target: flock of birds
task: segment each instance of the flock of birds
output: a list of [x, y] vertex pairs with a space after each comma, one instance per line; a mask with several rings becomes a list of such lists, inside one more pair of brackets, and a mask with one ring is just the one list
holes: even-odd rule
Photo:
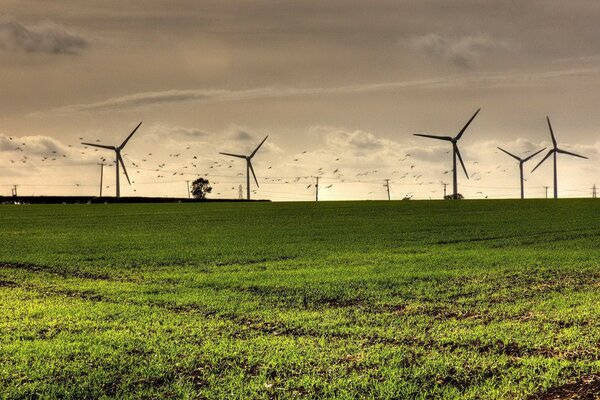
[[[201, 165], [199, 155], [190, 154], [191, 147], [187, 146], [184, 152], [167, 154], [168, 161], [159, 158], [152, 152], [145, 153], [139, 160], [130, 162], [138, 174], [155, 172], [153, 177], [160, 181], [177, 176], [198, 175], [208, 178], [214, 177], [212, 184], [217, 185], [223, 183], [222, 187], [233, 191], [237, 190], [237, 186], [225, 186], [226, 182], [221, 182], [223, 178], [236, 177], [244, 177], [243, 173], [239, 172], [234, 175], [226, 175], [223, 171], [231, 171], [234, 167], [235, 160], [219, 161], [213, 161], [207, 166]], [[328, 170], [324, 167], [318, 167], [313, 174], [293, 177], [268, 177], [262, 178], [263, 183], [284, 184], [304, 184], [306, 190], [315, 188], [314, 178], [327, 178], [327, 183], [319, 185], [319, 189], [332, 189], [336, 184], [351, 183], [366, 183], [384, 181], [380, 176], [380, 170], [370, 170], [349, 174], [344, 173], [341, 167], [334, 167]], [[114, 167], [114, 161], [108, 159], [99, 149], [84, 145], [83, 150], [69, 154], [63, 151], [51, 150], [44, 154], [28, 153], [28, 143], [12, 137], [7, 138], [14, 146], [14, 154], [20, 156], [9, 159], [12, 164], [28, 164], [42, 167], [36, 161], [49, 166], [70, 166], [79, 164], [58, 164], [57, 162], [72, 159], [78, 161], [78, 155], [85, 157], [99, 153], [93, 164], [103, 164], [110, 167]], [[417, 166], [415, 161], [411, 161], [412, 155], [407, 153], [397, 161], [407, 163], [405, 171], [395, 170], [391, 173], [391, 177], [399, 182], [409, 181], [416, 186], [428, 185], [439, 185], [443, 182], [429, 181], [423, 180], [423, 175], [413, 172]], [[471, 175], [472, 180], [477, 181], [481, 180], [481, 175], [491, 174], [495, 171], [508, 172], [501, 165], [497, 165], [494, 170], [475, 172]], [[300, 154], [293, 156], [289, 163], [300, 163], [312, 154], [307, 150], [303, 150]], [[415, 194], [411, 191], [406, 193], [403, 197], [410, 198]], [[446, 176], [453, 170], [444, 170], [439, 173]], [[200, 174], [193, 172], [204, 167], [206, 171]], [[336, 157], [334, 163], [342, 163], [341, 159]], [[367, 195], [377, 194], [379, 192], [369, 191]], [[81, 183], [74, 183], [76, 187], [85, 186]], [[439, 189], [434, 189], [430, 193], [439, 193]], [[66, 148], [73, 148], [74, 144], [68, 144]], [[266, 170], [272, 170], [274, 166], [267, 166]], [[476, 160], [472, 164], [479, 164]], [[216, 192], [218, 196], [223, 192]], [[111, 184], [104, 187], [110, 188]], [[482, 195], [482, 191], [476, 193]], [[256, 189], [251, 192], [257, 193]]]
[[[159, 181], [141, 183], [174, 183], [167, 178], [190, 175], [210, 178], [213, 185], [219, 185], [220, 191], [215, 192], [220, 197], [224, 190], [236, 190], [236, 186], [225, 179], [244, 177], [241, 171], [232, 176], [230, 171], [235, 167], [234, 159], [217, 161], [211, 161], [207, 166], [204, 159], [193, 153], [191, 146], [186, 146], [181, 152], [168, 154], [167, 160], [152, 152], [145, 153], [142, 157], [131, 161], [131, 165], [136, 169], [136, 174], [152, 175]], [[336, 184], [351, 183], [377, 183], [388, 182], [382, 186], [389, 186], [390, 179], [382, 178], [379, 169], [345, 173], [342, 169], [343, 162], [339, 156], [333, 160], [333, 166], [328, 169], [319, 166], [312, 174], [289, 177], [280, 177], [274, 176], [262, 178], [262, 183], [304, 185], [305, 190], [316, 189], [332, 189]], [[59, 165], [57, 161], [72, 158], [95, 158], [94, 163], [110, 166], [114, 166], [116, 161], [111, 161], [101, 152], [102, 148], [115, 148], [111, 146], [100, 145], [98, 140], [93, 143], [84, 143], [83, 149], [75, 149], [73, 144], [69, 144], [61, 150], [56, 146], [41, 155], [38, 150], [28, 154], [28, 142], [8, 136], [8, 141], [13, 147], [14, 154], [20, 156], [9, 160], [13, 164], [32, 164], [33, 159], [47, 165]], [[440, 193], [439, 185], [448, 185], [442, 181], [426, 180], [422, 174], [416, 172], [417, 163], [411, 154], [407, 153], [397, 160], [405, 170], [396, 170], [387, 175], [396, 182], [409, 186], [435, 185], [437, 187], [430, 193]], [[303, 150], [298, 154], [293, 156], [288, 162], [288, 166], [294, 166], [305, 161], [310, 164], [314, 159], [308, 150]], [[508, 169], [499, 164], [493, 169], [472, 172], [470, 179], [474, 181], [480, 181], [484, 175], [500, 172], [506, 173]], [[439, 172], [439, 176], [446, 176], [452, 173], [453, 169], [446, 169]], [[405, 194], [403, 198], [410, 198], [415, 194], [412, 190]], [[487, 198], [487, 193], [478, 190], [477, 194]], [[453, 138], [427, 135], [417, 135], [435, 138]], [[383, 194], [383, 191], [369, 191], [367, 195], [379, 193]], [[237, 157], [249, 160], [248, 156], [232, 155]], [[250, 167], [258, 185], [258, 181], [250, 163]], [[196, 173], [197, 169], [206, 169], [200, 174]], [[121, 147], [130, 139], [134, 130]], [[478, 165], [479, 161], [473, 161], [472, 165]], [[477, 114], [477, 112], [465, 127], [463, 131]], [[321, 184], [318, 184], [317, 178], [321, 178]], [[272, 170], [271, 164], [265, 169]], [[73, 186], [83, 186], [80, 182]], [[93, 156], [99, 151], [97, 159]], [[524, 154], [531, 153], [528, 149]], [[451, 154], [449, 149], [445, 154]], [[135, 183], [135, 179], [129, 182]], [[227, 155], [233, 154], [221, 153]]]

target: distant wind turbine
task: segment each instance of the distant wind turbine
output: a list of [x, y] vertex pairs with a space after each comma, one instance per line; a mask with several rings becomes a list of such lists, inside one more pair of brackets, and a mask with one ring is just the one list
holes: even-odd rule
[[522, 199], [524, 199], [524, 183], [523, 164], [531, 159], [546, 149], [547, 148], [544, 148], [523, 159], [499, 147], [498, 148], [498, 149], [519, 161], [520, 178], [521, 198]]
[[119, 165], [123, 166], [123, 172], [124, 172], [129, 184], [131, 183], [127, 173], [125, 165], [122, 157], [120, 152], [122, 150], [133, 135], [138, 129], [142, 123], [141, 121], [136, 127], [127, 137], [119, 147], [111, 146], [89, 143], [82, 142], [82, 144], [95, 147], [112, 150], [115, 151], [116, 183], [116, 198], [119, 199], [120, 197], [120, 182]]
[[550, 121], [547, 115], [547, 121], [551, 136], [553, 147], [541, 161], [533, 168], [532, 172], [536, 170], [542, 163], [552, 155], [554, 160], [554, 198], [556, 199], [558, 198], [557, 177], [557, 153], [569, 155], [581, 158], [587, 159], [587, 157], [583, 156], [564, 150], [558, 148], [557, 144]]
[[421, 134], [413, 134], [416, 136], [429, 138], [451, 142], [453, 147], [453, 198], [456, 199], [458, 198], [458, 190], [456, 162], [457, 158], [458, 157], [463, 169], [467, 179], [470, 179], [467, 172], [457, 144], [467, 128], [480, 111], [479, 108], [475, 113], [455, 137], [447, 136], [441, 136]]
[[233, 157], [245, 159], [246, 161], [247, 183], [246, 187], [247, 191], [247, 200], [250, 200], [251, 196], [250, 191], [251, 193], [250, 182], [250, 171], [253, 176], [256, 183], [257, 187], [259, 187], [258, 181], [256, 176], [252, 165], [251, 160], [266, 140], [268, 139], [268, 134], [263, 140], [249, 156], [229, 153], [221, 152], [219, 154], [225, 155]]

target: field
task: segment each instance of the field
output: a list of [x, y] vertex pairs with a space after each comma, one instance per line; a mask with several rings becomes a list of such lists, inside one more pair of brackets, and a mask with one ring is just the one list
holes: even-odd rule
[[0, 386], [3, 398], [276, 398], [440, 398], [493, 399], [550, 395], [568, 384], [579, 389], [600, 374], [600, 202], [589, 200], [351, 202], [0, 206]]

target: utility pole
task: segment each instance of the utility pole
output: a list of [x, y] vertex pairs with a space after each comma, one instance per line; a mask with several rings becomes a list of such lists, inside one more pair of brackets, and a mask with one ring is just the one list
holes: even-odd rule
[[100, 183], [99, 193], [99, 197], [102, 197], [103, 183], [103, 172], [104, 162], [97, 164], [101, 166]]
[[17, 188], [18, 186], [17, 185], [13, 185], [12, 194], [13, 197], [18, 197]]
[[596, 186], [594, 183], [592, 190], [592, 198], [597, 198], [597, 193]]
[[545, 196], [547, 200], [548, 197], [548, 192], [549, 186], [544, 186], [545, 190]]
[[316, 179], [315, 190], [315, 201], [318, 202], [319, 186], [319, 178], [317, 175]]
[[443, 197], [445, 200], [447, 193], [447, 185], [449, 184], [442, 182], [444, 193], [444, 197]]
[[191, 196], [190, 191], [189, 180], [186, 180], [187, 188], [188, 199], [190, 199]]
[[390, 187], [389, 183], [390, 179], [385, 179], [386, 183], [384, 186], [386, 186], [387, 191], [388, 201], [391, 200], [390, 191]]

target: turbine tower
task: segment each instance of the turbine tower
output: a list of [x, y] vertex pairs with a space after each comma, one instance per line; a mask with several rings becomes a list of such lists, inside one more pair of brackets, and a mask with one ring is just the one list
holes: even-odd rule
[[523, 159], [499, 147], [498, 148], [498, 149], [519, 161], [520, 178], [521, 198], [522, 199], [524, 199], [524, 183], [523, 164], [531, 159], [547, 148], [544, 148]]
[[246, 170], [247, 174], [246, 179], [247, 183], [246, 187], [247, 191], [247, 200], [250, 200], [251, 195], [250, 194], [251, 190], [250, 185], [250, 171], [254, 178], [257, 187], [259, 187], [258, 181], [253, 168], [251, 161], [254, 156], [266, 140], [268, 139], [268, 134], [259, 145], [255, 149], [249, 156], [229, 153], [221, 152], [219, 154], [225, 155], [233, 157], [245, 159], [246, 161]]
[[583, 156], [558, 148], [557, 144], [550, 121], [547, 115], [547, 121], [551, 136], [553, 147], [541, 161], [533, 168], [532, 172], [536, 170], [542, 163], [552, 155], [553, 155], [554, 167], [554, 198], [556, 199], [558, 198], [557, 177], [557, 153], [569, 155], [581, 158], [587, 159], [587, 157]]
[[89, 143], [82, 142], [82, 144], [95, 147], [116, 151], [115, 152], [116, 181], [116, 198], [120, 200], [120, 184], [119, 163], [122, 167], [126, 177], [129, 184], [131, 183], [121, 154], [121, 151], [133, 135], [138, 129], [142, 123], [141, 121], [135, 128], [127, 137], [120, 146], [111, 146]]
[[464, 133], [467, 128], [480, 111], [479, 108], [461, 130], [455, 137], [447, 136], [441, 136], [421, 134], [413, 134], [416, 136], [430, 138], [439, 140], [448, 141], [452, 143], [453, 153], [453, 199], [458, 199], [458, 190], [457, 173], [456, 162], [458, 157], [463, 169], [468, 180], [469, 177], [458, 147], [458, 142]]

